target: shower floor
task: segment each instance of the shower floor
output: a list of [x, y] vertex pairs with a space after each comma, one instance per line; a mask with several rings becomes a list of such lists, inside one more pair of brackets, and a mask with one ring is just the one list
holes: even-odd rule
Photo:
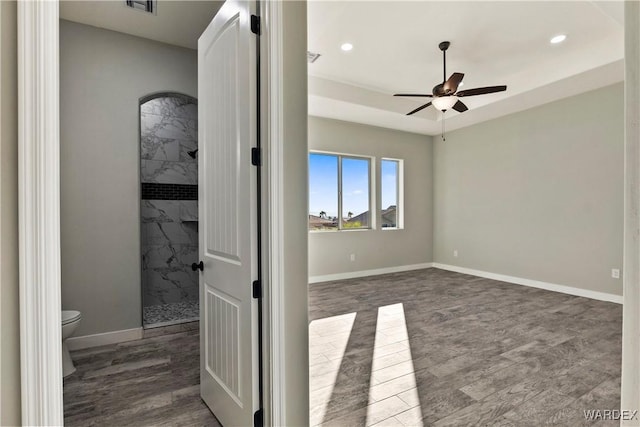
[[199, 320], [199, 301], [184, 301], [186, 302], [173, 303], [143, 307], [143, 322], [145, 328], [150, 328], [159, 327], [182, 323], [190, 322]]

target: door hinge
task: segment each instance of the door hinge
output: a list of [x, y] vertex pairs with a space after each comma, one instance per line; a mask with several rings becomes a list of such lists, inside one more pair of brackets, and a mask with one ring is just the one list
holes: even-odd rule
[[260, 17], [255, 15], [251, 15], [251, 32], [257, 35], [260, 35], [261, 33]]
[[261, 281], [257, 280], [254, 280], [252, 284], [252, 292], [253, 298], [261, 298], [262, 296], [262, 285]]
[[263, 409], [261, 408], [254, 413], [254, 427], [263, 427]]
[[251, 151], [251, 161], [252, 165], [257, 166], [261, 166], [262, 163], [261, 158], [261, 149], [257, 147], [253, 147]]

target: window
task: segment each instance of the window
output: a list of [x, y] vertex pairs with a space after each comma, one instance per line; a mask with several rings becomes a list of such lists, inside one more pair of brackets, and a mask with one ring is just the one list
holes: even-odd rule
[[402, 228], [402, 218], [400, 210], [401, 206], [401, 175], [402, 165], [400, 160], [386, 159], [381, 159], [381, 202], [380, 206], [381, 214], [381, 227], [384, 229], [397, 229]]
[[370, 175], [369, 170], [370, 160], [361, 158], [341, 157], [341, 173], [342, 189], [341, 193], [342, 199], [342, 228], [354, 229], [365, 228], [370, 228], [371, 223], [370, 218], [370, 204], [369, 191]]
[[371, 228], [372, 221], [370, 217], [371, 207], [370, 189], [371, 173], [370, 168], [371, 162], [370, 158], [320, 153], [310, 153], [309, 158], [309, 230], [320, 230], [365, 229]]
[[321, 154], [315, 153], [311, 153], [309, 157], [309, 230], [334, 230], [338, 228], [338, 156]]

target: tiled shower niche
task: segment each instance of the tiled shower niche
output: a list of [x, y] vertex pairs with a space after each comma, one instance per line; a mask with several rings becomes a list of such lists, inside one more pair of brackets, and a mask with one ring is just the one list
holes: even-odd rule
[[141, 182], [141, 236], [143, 304], [143, 322], [145, 327], [161, 326], [196, 320], [198, 316], [199, 281], [198, 273], [192, 270], [190, 265], [198, 260], [197, 141], [197, 101], [193, 98], [178, 94], [164, 94], [143, 101], [140, 106], [141, 156], [140, 178]]

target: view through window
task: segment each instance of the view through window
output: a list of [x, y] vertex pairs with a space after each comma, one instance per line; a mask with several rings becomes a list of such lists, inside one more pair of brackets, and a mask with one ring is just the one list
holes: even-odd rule
[[342, 197], [342, 228], [348, 229], [369, 228], [371, 223], [370, 218], [369, 186], [370, 180], [370, 175], [369, 171], [370, 159], [342, 157], [342, 189], [341, 193]]
[[382, 159], [381, 162], [381, 228], [400, 228], [399, 221], [399, 214], [400, 160]]
[[370, 214], [371, 210], [370, 201], [370, 174], [371, 162], [369, 158], [320, 153], [310, 153], [309, 158], [309, 230], [367, 229], [371, 227]]

